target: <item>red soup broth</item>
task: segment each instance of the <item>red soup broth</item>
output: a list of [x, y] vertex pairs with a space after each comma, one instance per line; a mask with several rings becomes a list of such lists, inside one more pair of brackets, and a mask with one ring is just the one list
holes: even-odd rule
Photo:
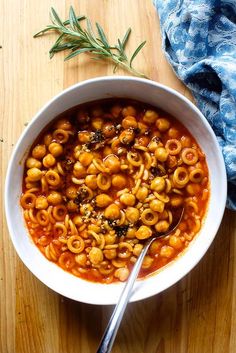
[[144, 241], [154, 234], [167, 232], [174, 222], [176, 212], [184, 207], [184, 216], [177, 229], [167, 236], [154, 241], [145, 257], [139, 277], [144, 277], [154, 272], [175, 259], [189, 244], [201, 228], [209, 198], [209, 175], [204, 153], [189, 131], [176, 119], [159, 109], [140, 102], [124, 99], [108, 99], [80, 105], [60, 115], [41, 132], [32, 147], [25, 163], [21, 204], [28, 230], [34, 242], [47, 259], [76, 276], [91, 281], [108, 283], [126, 280], [143, 247]]

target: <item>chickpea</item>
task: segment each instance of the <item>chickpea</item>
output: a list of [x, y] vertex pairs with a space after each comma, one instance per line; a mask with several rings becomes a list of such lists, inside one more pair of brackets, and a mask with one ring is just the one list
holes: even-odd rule
[[120, 201], [127, 206], [133, 206], [135, 204], [136, 200], [135, 196], [133, 194], [129, 193], [125, 193], [120, 196]]
[[80, 207], [80, 212], [83, 216], [84, 215], [93, 211], [93, 209], [92, 205], [87, 203], [88, 204], [82, 204]]
[[161, 162], [165, 162], [167, 159], [169, 154], [167, 150], [163, 147], [158, 147], [155, 151], [155, 156], [157, 160]]
[[40, 196], [36, 198], [35, 207], [36, 209], [43, 210], [48, 208], [48, 202], [46, 197], [44, 196]]
[[151, 210], [155, 211], [153, 212], [157, 212], [162, 213], [163, 212], [165, 207], [165, 203], [157, 199], [155, 199], [150, 202], [150, 206]]
[[75, 225], [79, 227], [83, 225], [83, 220], [81, 216], [77, 215], [73, 217], [73, 222]]
[[48, 147], [52, 141], [52, 135], [48, 133], [49, 134], [44, 135], [44, 143], [46, 147]]
[[149, 127], [145, 124], [142, 122], [138, 122], [138, 127], [140, 131], [140, 134], [143, 134], [148, 131]]
[[163, 177], [157, 177], [153, 179], [151, 183], [151, 189], [157, 192], [161, 192], [162, 191], [165, 189], [165, 181]]
[[112, 106], [111, 110], [111, 114], [116, 118], [118, 118], [122, 110], [122, 107], [121, 106], [117, 104], [117, 105]]
[[85, 253], [81, 253], [76, 255], [75, 254], [75, 259], [76, 263], [83, 267], [86, 266], [87, 258], [86, 254]]
[[128, 239], [133, 239], [135, 238], [137, 229], [134, 227], [129, 227], [127, 231], [126, 236]]
[[108, 122], [104, 124], [102, 130], [103, 135], [107, 138], [111, 138], [115, 136], [116, 132], [116, 130], [114, 124], [112, 122]]
[[30, 188], [38, 187], [38, 186], [37, 182], [30, 182], [27, 180], [26, 179], [28, 178], [25, 178], [26, 186], [27, 189], [32, 189]]
[[146, 147], [147, 147], [147, 146], [149, 142], [149, 138], [146, 136], [141, 136], [135, 139], [135, 143], [141, 146]]
[[159, 220], [165, 220], [169, 218], [169, 215], [167, 211], [165, 209], [159, 216]]
[[106, 145], [103, 150], [103, 156], [106, 157], [111, 154], [113, 154], [112, 148], [111, 147]]
[[137, 128], [138, 124], [136, 119], [134, 118], [136, 117], [130, 116], [126, 116], [122, 121], [122, 123], [121, 124], [124, 129], [135, 128]]
[[120, 171], [120, 162], [118, 157], [113, 154], [108, 156], [107, 156], [104, 161], [104, 163], [105, 167], [109, 169], [110, 173], [116, 173]]
[[116, 239], [116, 234], [105, 234], [104, 237], [106, 245], [111, 245], [115, 243]]
[[85, 168], [80, 162], [76, 162], [74, 165], [74, 168], [73, 173], [75, 176], [75, 177], [79, 178], [83, 178], [85, 177], [87, 173]]
[[170, 123], [167, 119], [163, 118], [158, 118], [160, 119], [157, 119], [156, 123], [156, 127], [157, 127], [159, 131], [163, 132], [167, 131], [170, 127]]
[[102, 108], [99, 106], [97, 106], [93, 108], [91, 112], [91, 113], [93, 117], [100, 117], [104, 113]]
[[129, 270], [127, 268], [123, 267], [120, 267], [122, 268], [118, 268], [114, 273], [114, 276], [119, 279], [119, 280], [123, 282], [124, 281], [126, 281], [129, 275]]
[[92, 117], [91, 124], [94, 130], [101, 130], [103, 125], [103, 121], [104, 122], [102, 118], [98, 116], [97, 116], [93, 118]]
[[70, 200], [68, 201], [66, 207], [67, 205], [67, 210], [70, 212], [77, 212], [78, 210], [78, 205], [72, 200]]
[[113, 200], [112, 199], [109, 195], [105, 194], [100, 194], [96, 196], [96, 205], [101, 208], [104, 208], [111, 204]]
[[152, 110], [147, 110], [144, 115], [143, 120], [146, 123], [151, 124], [155, 123], [158, 117], [159, 116], [157, 112]]
[[155, 255], [157, 255], [161, 247], [162, 243], [161, 244], [160, 240], [154, 240], [152, 244], [151, 244], [149, 249], [149, 253], [154, 256]]
[[109, 260], [116, 258], [117, 254], [117, 253], [116, 249], [105, 249], [103, 252], [105, 257]]
[[139, 256], [143, 248], [143, 245], [141, 244], [135, 244], [134, 248], [133, 249], [133, 256], [134, 254], [137, 258]]
[[123, 108], [122, 111], [122, 115], [123, 117], [130, 116], [135, 116], [136, 114], [136, 109], [132, 106], [127, 106]]
[[122, 131], [120, 135], [119, 134], [119, 138], [120, 142], [126, 145], [128, 145], [133, 142], [133, 141], [135, 137], [134, 131], [133, 130], [129, 130], [127, 129], [123, 131]]
[[88, 168], [87, 171], [88, 174], [96, 175], [100, 173], [100, 171], [96, 168], [94, 164], [91, 163]]
[[136, 198], [141, 202], [143, 202], [146, 198], [148, 195], [148, 188], [144, 186], [143, 186], [139, 188], [136, 194]]
[[104, 214], [105, 218], [113, 220], [118, 219], [120, 216], [120, 210], [119, 206], [114, 203], [110, 205], [105, 209]]
[[116, 188], [120, 189], [120, 190], [124, 188], [125, 188], [127, 181], [126, 183], [126, 179], [124, 175], [120, 174], [114, 174], [112, 177], [112, 185]]
[[153, 140], [151, 140], [147, 147], [148, 147], [149, 151], [151, 152], [155, 152], [159, 145], [159, 143], [157, 141]]
[[150, 268], [154, 260], [151, 256], [147, 255], [146, 255], [143, 260], [142, 267], [144, 269], [146, 269]]
[[183, 204], [183, 197], [180, 195], [175, 195], [171, 197], [170, 203], [172, 207], [178, 207]]
[[155, 226], [156, 231], [159, 233], [163, 233], [167, 231], [169, 227], [169, 223], [165, 220], [162, 220], [158, 222]]
[[49, 168], [53, 166], [56, 162], [56, 161], [55, 157], [51, 154], [47, 154], [43, 159], [43, 163], [44, 167]]
[[131, 223], [134, 223], [138, 221], [139, 219], [140, 214], [139, 210], [133, 207], [128, 207], [126, 210], [126, 216], [127, 220]]
[[92, 264], [96, 265], [103, 261], [103, 254], [102, 250], [96, 247], [92, 247], [92, 249], [90, 251], [88, 255], [89, 259], [90, 260]]
[[37, 145], [33, 148], [32, 152], [32, 156], [36, 159], [42, 159], [46, 154], [46, 146], [44, 145]]
[[179, 134], [178, 130], [174, 128], [170, 128], [168, 132], [168, 136], [172, 139], [174, 139], [178, 138]]
[[88, 116], [88, 112], [82, 109], [80, 110], [76, 113], [76, 119], [81, 126], [81, 124], [83, 125], [89, 122], [90, 121], [90, 117]]
[[87, 175], [85, 178], [85, 184], [92, 190], [96, 190], [97, 188], [97, 176], [95, 175]]
[[28, 169], [27, 173], [29, 181], [39, 181], [41, 179], [42, 175], [42, 171], [40, 169], [33, 167], [35, 168], [32, 168]]
[[90, 132], [86, 131], [80, 131], [78, 134], [78, 139], [80, 143], [85, 144], [89, 142], [90, 142], [91, 136]]
[[63, 152], [63, 148], [59, 143], [53, 142], [48, 146], [48, 148], [51, 154], [55, 157], [56, 157], [60, 156]]
[[31, 157], [30, 157], [26, 160], [26, 164], [27, 168], [29, 168], [30, 169], [35, 167], [36, 168], [40, 169], [42, 165], [42, 163], [36, 159]]
[[88, 230], [95, 231], [93, 232], [99, 233], [101, 231], [101, 227], [96, 224], [89, 224], [88, 226]]
[[183, 244], [179, 237], [175, 236], [176, 235], [171, 235], [169, 239], [169, 245], [175, 249], [178, 250], [182, 248], [183, 246]]
[[174, 250], [172, 247], [166, 245], [162, 246], [162, 247], [160, 251], [160, 256], [163, 257], [169, 258], [173, 257], [175, 251]]
[[51, 191], [47, 197], [47, 199], [48, 203], [53, 205], [54, 206], [60, 204], [62, 201], [62, 196], [59, 192], [55, 191]]
[[[151, 135], [151, 139], [156, 140], [157, 142], [159, 141], [157, 140], [162, 138], [161, 133], [157, 130], [153, 130], [155, 131], [152, 131]], [[162, 146], [161, 142], [160, 143]]]
[[187, 185], [186, 189], [189, 195], [190, 194], [192, 196], [199, 194], [199, 193], [201, 189], [199, 185], [200, 184], [198, 184], [191, 183]]
[[70, 199], [75, 199], [77, 196], [77, 188], [74, 186], [69, 186], [66, 190], [66, 196]]
[[69, 120], [65, 118], [58, 120], [55, 126], [56, 129], [71, 130], [72, 130], [72, 126]]
[[183, 135], [180, 140], [182, 147], [182, 148], [191, 147], [191, 138], [187, 136]]
[[148, 227], [144, 225], [142, 226], [140, 226], [136, 233], [136, 238], [140, 240], [146, 239], [151, 237], [152, 235], [152, 230]]
[[93, 159], [93, 154], [89, 152], [81, 152], [79, 156], [79, 160], [81, 164], [85, 167], [90, 165]]

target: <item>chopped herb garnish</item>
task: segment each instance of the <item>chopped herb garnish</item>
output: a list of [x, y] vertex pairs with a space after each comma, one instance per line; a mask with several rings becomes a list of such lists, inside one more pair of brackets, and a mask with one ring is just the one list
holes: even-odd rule
[[164, 169], [164, 168], [163, 166], [163, 170], [157, 167], [151, 167], [150, 170], [151, 173], [154, 177], [161, 176], [165, 175], [166, 173]]
[[104, 136], [101, 130], [97, 130], [97, 131], [93, 133], [91, 139], [90, 143], [98, 143], [103, 141], [104, 140]]
[[108, 223], [110, 227], [114, 230], [115, 230], [116, 234], [118, 237], [125, 236], [129, 227], [129, 225], [123, 225], [121, 226], [117, 225], [117, 221], [115, 220], [108, 220]]
[[74, 199], [74, 203], [78, 205], [79, 205], [88, 198], [88, 190], [86, 188], [82, 187], [80, 188], [78, 189], [80, 190], [78, 190], [76, 198]]

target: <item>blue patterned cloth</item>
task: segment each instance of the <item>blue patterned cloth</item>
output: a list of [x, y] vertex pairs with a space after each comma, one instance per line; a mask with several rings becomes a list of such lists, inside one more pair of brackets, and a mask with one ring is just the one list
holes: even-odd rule
[[227, 172], [228, 182], [228, 194], [227, 207], [236, 210], [236, 0], [153, 0], [159, 14], [161, 26], [163, 48], [168, 59], [174, 70], [178, 76], [191, 90], [196, 100], [198, 106], [211, 125], [217, 137], [223, 153]]

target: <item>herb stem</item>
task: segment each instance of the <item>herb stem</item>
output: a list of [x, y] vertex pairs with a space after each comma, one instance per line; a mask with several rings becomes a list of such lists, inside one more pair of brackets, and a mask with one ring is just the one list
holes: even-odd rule
[[[49, 52], [51, 59], [55, 53], [66, 50], [70, 50], [70, 54], [65, 57], [65, 61], [85, 52], [93, 54], [93, 59], [110, 59], [114, 64], [114, 73], [119, 66], [122, 67], [134, 75], [144, 78], [148, 78], [145, 74], [135, 69], [132, 64], [134, 59], [146, 43], [146, 41], [142, 42], [135, 50], [130, 59], [126, 54], [125, 50], [131, 31], [130, 27], [126, 32], [125, 36], [122, 40], [118, 39], [116, 45], [110, 45], [102, 27], [97, 22], [96, 25], [97, 34], [94, 33], [90, 20], [84, 16], [76, 16], [74, 9], [70, 6], [69, 15], [69, 19], [65, 21], [62, 21], [56, 12], [54, 8], [51, 8], [50, 16], [52, 24], [47, 26], [33, 36], [36, 37], [43, 35], [47, 32], [51, 31], [58, 32], [59, 36], [51, 48]], [[84, 29], [79, 22], [86, 19], [87, 26]]]

